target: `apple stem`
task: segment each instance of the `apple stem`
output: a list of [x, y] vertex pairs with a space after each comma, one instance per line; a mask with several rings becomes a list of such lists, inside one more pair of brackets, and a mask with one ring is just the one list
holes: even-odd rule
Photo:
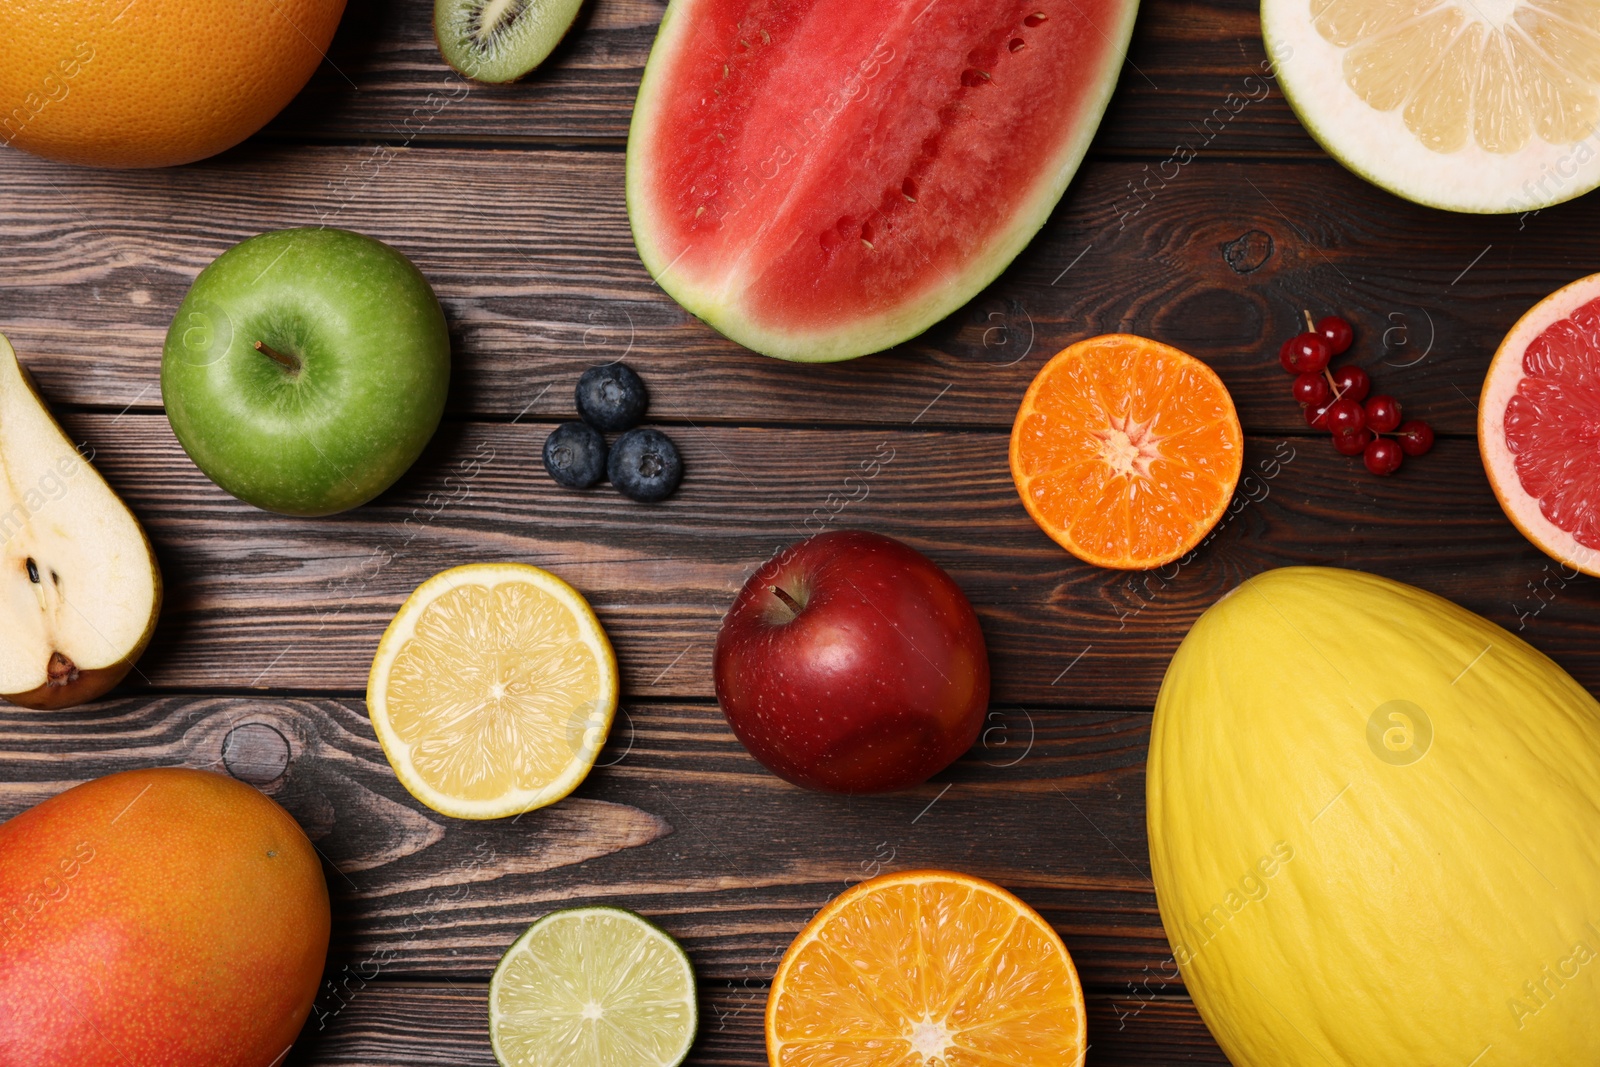
[[291, 371], [297, 373], [301, 370], [301, 361], [295, 357], [283, 354], [275, 350], [260, 340], [254, 343], [254, 349], [261, 352]]
[[789, 593], [777, 585], [771, 586], [771, 592], [787, 606], [796, 617], [801, 613], [802, 607]]

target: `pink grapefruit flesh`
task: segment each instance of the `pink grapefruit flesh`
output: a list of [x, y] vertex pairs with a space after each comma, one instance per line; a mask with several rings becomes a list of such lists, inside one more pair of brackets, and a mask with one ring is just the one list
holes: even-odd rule
[[1536, 545], [1556, 560], [1592, 575], [1600, 575], [1600, 403], [1600, 273], [1563, 287], [1534, 307], [1511, 329], [1494, 357], [1482, 392], [1479, 421], [1480, 452], [1491, 484], [1509, 519]]
[[959, 307], [997, 276], [1046, 221], [1085, 153], [1113, 87], [1132, 25], [1137, 0], [671, 0], [644, 76], [628, 142], [628, 201], [636, 242], [648, 271], [680, 304], [737, 342], [772, 356], [807, 361], [848, 359], [904, 341]]

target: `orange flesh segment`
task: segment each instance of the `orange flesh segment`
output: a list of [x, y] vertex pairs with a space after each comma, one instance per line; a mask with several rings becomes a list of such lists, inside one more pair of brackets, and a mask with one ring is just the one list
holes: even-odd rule
[[1037, 375], [1019, 409], [1011, 444], [1012, 473], [1028, 512], [1053, 539], [1087, 562], [1109, 567], [1144, 568], [1171, 562], [1192, 549], [1219, 520], [1237, 483], [1242, 463], [1242, 433], [1232, 401], [1218, 377], [1200, 361], [1166, 345], [1129, 335], [1108, 335], [1075, 344], [1053, 358]]
[[775, 979], [767, 1020], [769, 1057], [774, 1067], [1059, 1067], [1080, 1063], [1086, 1046], [1082, 995], [1073, 962], [1055, 933], [1036, 913], [1005, 891], [980, 880], [945, 872], [914, 872], [875, 879], [846, 892], [819, 915], [790, 948]]

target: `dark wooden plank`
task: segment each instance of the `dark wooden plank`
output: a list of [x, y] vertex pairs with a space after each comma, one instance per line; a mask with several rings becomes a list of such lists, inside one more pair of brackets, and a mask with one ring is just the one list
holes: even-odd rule
[[518, 931], [551, 908], [583, 903], [622, 904], [657, 919], [684, 942], [703, 978], [754, 987], [767, 980], [783, 950], [815, 911], [845, 887], [882, 871], [926, 867], [956, 868], [1003, 884], [1030, 902], [1062, 933], [1088, 986], [1129, 997], [1177, 991], [1148, 873], [1142, 766], [1148, 743], [1149, 713], [996, 709], [975, 749], [933, 782], [899, 795], [847, 798], [802, 791], [767, 773], [743, 751], [713, 704], [628, 704], [594, 770], [573, 797], [515, 820], [455, 821], [423, 808], [399, 785], [374, 737], [361, 702], [306, 699], [166, 697], [115, 701], [55, 714], [0, 710], [0, 821], [82, 779], [136, 766], [187, 765], [225, 771], [259, 786], [296, 816], [325, 858], [334, 908], [334, 974], [428, 975], [484, 979]]
[[[288, 1067], [320, 1067], [337, 1064], [346, 1067], [496, 1067], [487, 1036], [487, 986], [467, 982], [400, 984], [379, 979], [352, 986], [354, 992], [318, 1003], [325, 1016], [313, 1016], [287, 1061]], [[1092, 993], [1088, 996], [1089, 1036], [1088, 1067], [1165, 1067], [1178, 1063], [1227, 1064], [1189, 1000], [1177, 997], [1130, 1001]], [[700, 1067], [766, 1067], [762, 1021], [766, 989], [707, 984], [700, 991], [701, 1030], [687, 1063]]]
[[1218, 368], [1250, 428], [1263, 433], [1304, 429], [1275, 356], [1279, 342], [1299, 328], [1299, 309], [1340, 310], [1362, 331], [1360, 357], [1379, 383], [1446, 432], [1471, 433], [1481, 375], [1505, 330], [1539, 297], [1597, 266], [1589, 236], [1600, 224], [1600, 198], [1591, 197], [1529, 219], [1443, 216], [1380, 192], [1330, 162], [1235, 164], [1199, 159], [1166, 179], [1132, 163], [1092, 163], [1036, 241], [988, 292], [917, 340], [889, 353], [826, 368], [789, 365], [742, 350], [685, 314], [653, 283], [637, 259], [623, 207], [622, 159], [618, 153], [260, 147], [173, 171], [112, 173], [60, 167], [16, 153], [0, 153], [1, 323], [54, 401], [118, 410], [159, 406], [159, 346], [193, 275], [227, 246], [260, 230], [322, 222], [368, 231], [410, 254], [437, 287], [453, 325], [456, 367], [450, 407], [457, 415], [551, 417], [570, 416], [572, 384], [585, 365], [625, 356], [644, 371], [655, 396], [654, 417], [679, 421], [1008, 427], [1024, 387], [1049, 353], [1090, 334], [1129, 329], [1185, 347]]
[[[264, 138], [294, 141], [379, 141], [391, 144], [481, 141], [498, 145], [547, 141], [619, 143], [625, 138], [638, 84], [664, 5], [656, 0], [592, 0], [568, 39], [538, 72], [515, 86], [473, 86], [454, 75], [439, 57], [432, 33], [430, 3], [352, 0], [328, 59], [304, 92], [264, 133]], [[1180, 138], [1208, 151], [1307, 154], [1317, 150], [1278, 93], [1246, 78], [1263, 70], [1257, 3], [1240, 0], [1146, 0], [1117, 92], [1095, 145], [1095, 151], [1142, 155], [1154, 161], [1168, 157]], [[1249, 105], [1228, 100], [1231, 91]]]
[[1078, 562], [1048, 540], [1025, 515], [1009, 478], [1003, 433], [675, 427], [688, 471], [681, 491], [663, 506], [633, 506], [605, 487], [584, 494], [559, 490], [543, 473], [538, 455], [548, 424], [448, 424], [414, 471], [372, 505], [321, 521], [267, 515], [229, 498], [192, 467], [160, 415], [79, 414], [66, 420], [70, 431], [96, 448], [99, 465], [148, 526], [167, 579], [167, 601], [157, 636], [130, 682], [137, 686], [360, 692], [379, 636], [406, 595], [438, 569], [472, 560], [510, 558], [548, 566], [588, 595], [616, 644], [628, 693], [649, 698], [712, 697], [710, 655], [720, 617], [747, 576], [779, 547], [821, 528], [864, 527], [902, 538], [946, 567], [970, 595], [987, 632], [998, 703], [1149, 708], [1172, 650], [1199, 612], [1243, 578], [1268, 567], [1309, 562], [1377, 571], [1450, 596], [1531, 638], [1592, 688], [1600, 684], [1600, 661], [1591, 655], [1600, 613], [1600, 584], [1584, 577], [1562, 584], [1555, 567], [1508, 524], [1489, 490], [1471, 441], [1448, 440], [1391, 479], [1376, 479], [1320, 438], [1251, 438], [1235, 516], [1185, 566], [1144, 574], [1104, 571]]

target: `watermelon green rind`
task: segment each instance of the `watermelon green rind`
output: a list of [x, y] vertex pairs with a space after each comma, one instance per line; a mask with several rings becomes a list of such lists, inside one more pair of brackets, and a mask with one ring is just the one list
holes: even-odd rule
[[[739, 288], [744, 279], [736, 268], [725, 277], [697, 277], [677, 265], [679, 254], [661, 238], [667, 221], [648, 189], [650, 161], [657, 153], [657, 138], [669, 136], [661, 118], [686, 44], [698, 31], [697, 18], [705, 10], [729, 0], [672, 0], [664, 16], [641, 85], [631, 125], [627, 157], [627, 197], [630, 219], [641, 259], [652, 277], [687, 310], [739, 344], [770, 356], [800, 362], [832, 362], [854, 358], [904, 342], [961, 307], [1002, 273], [1045, 223], [1080, 165], [1111, 97], [1133, 27], [1138, 0], [1110, 0], [1102, 8], [1110, 13], [1104, 24], [1079, 27], [1090, 54], [1073, 72], [1085, 84], [1072, 119], [1051, 153], [999, 227], [953, 269], [940, 270], [939, 282], [886, 307], [867, 314], [839, 316], [806, 328], [764, 320]], [[1039, 136], [1039, 130], [1025, 130], [1018, 136]], [[1083, 55], [1063, 57], [1082, 62]]]

